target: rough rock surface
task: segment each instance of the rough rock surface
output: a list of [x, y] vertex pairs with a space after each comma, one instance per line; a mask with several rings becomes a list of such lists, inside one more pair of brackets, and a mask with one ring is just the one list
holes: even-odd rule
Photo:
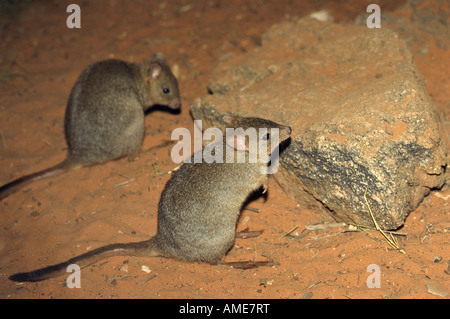
[[372, 29], [363, 26], [341, 25], [306, 18], [275, 25], [263, 35], [261, 46], [242, 55], [219, 62], [208, 84], [211, 95], [196, 100], [190, 105], [194, 119], [203, 119], [203, 128], [210, 126], [221, 127], [220, 116], [225, 113], [264, 117], [293, 127], [293, 136], [290, 144], [281, 155], [281, 170], [274, 176], [286, 192], [304, 205], [313, 206], [325, 218], [373, 226], [365, 196], [377, 222], [383, 229], [395, 229], [401, 226], [409, 212], [415, 209], [431, 189], [441, 187], [445, 181], [444, 172], [446, 164], [445, 143], [440, 134], [440, 127], [433, 105], [406, 45], [394, 32], [386, 28]]

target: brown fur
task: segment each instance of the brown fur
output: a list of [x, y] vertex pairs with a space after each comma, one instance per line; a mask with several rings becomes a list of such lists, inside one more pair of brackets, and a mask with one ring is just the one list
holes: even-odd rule
[[[14, 274], [10, 279], [16, 281], [39, 281], [55, 276], [62, 275], [69, 264], [75, 263], [82, 267], [107, 257], [118, 255], [145, 256], [164, 256], [190, 262], [206, 262], [212, 264], [221, 263], [234, 243], [236, 226], [242, 207], [252, 193], [262, 187], [267, 188], [268, 180], [267, 174], [261, 173], [261, 167], [268, 165], [260, 162], [252, 163], [207, 163], [203, 161], [199, 163], [184, 163], [173, 175], [163, 190], [158, 208], [158, 227], [156, 235], [147, 241], [137, 243], [121, 244], [114, 244], [100, 248], [60, 264], [27, 273]], [[227, 117], [224, 122], [235, 127], [278, 128], [280, 132], [280, 142], [290, 138], [291, 128], [277, 124], [271, 121], [254, 118]], [[231, 148], [235, 156], [238, 152], [249, 153], [248, 148], [233, 149], [227, 142], [225, 148]], [[270, 145], [269, 152], [270, 153], [279, 145]]]
[[27, 184], [85, 166], [103, 163], [126, 156], [133, 158], [140, 151], [145, 132], [144, 119], [144, 112], [153, 105], [166, 105], [173, 109], [178, 109], [181, 105], [177, 81], [163, 57], [159, 52], [154, 59], [139, 64], [116, 60], [108, 60], [95, 63], [87, 67], [82, 73], [75, 84], [68, 99], [64, 123], [65, 135], [68, 146], [68, 156], [62, 163], [45, 170], [25, 176], [0, 187], [0, 200], [14, 193]]

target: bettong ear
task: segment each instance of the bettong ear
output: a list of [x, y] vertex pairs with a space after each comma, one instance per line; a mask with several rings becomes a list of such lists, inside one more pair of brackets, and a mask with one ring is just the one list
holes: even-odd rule
[[[225, 140], [227, 145], [237, 150], [245, 150], [245, 136], [237, 134], [234, 134], [230, 136], [227, 135]], [[231, 115], [226, 115], [222, 117], [222, 120], [226, 126], [230, 128], [234, 128], [234, 124], [236, 117]], [[226, 131], [228, 131], [227, 128]]]
[[150, 64], [149, 71], [149, 75], [150, 75], [152, 79], [154, 79], [158, 78], [161, 73], [162, 69], [160, 65], [158, 63], [154, 62]]
[[230, 115], [226, 115], [222, 117], [222, 121], [227, 125], [232, 127], [234, 122], [236, 118], [235, 116]]
[[248, 148], [245, 134], [237, 134], [235, 135], [228, 136], [227, 135], [226, 140], [227, 145], [237, 150], [245, 150]]
[[158, 51], [158, 53], [157, 51], [154, 55], [154, 59], [164, 61], [164, 62], [166, 61], [165, 57], [162, 53]]

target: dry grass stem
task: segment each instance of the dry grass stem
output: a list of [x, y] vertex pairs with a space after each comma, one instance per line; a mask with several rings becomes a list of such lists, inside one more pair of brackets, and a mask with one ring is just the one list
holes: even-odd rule
[[377, 222], [372, 212], [371, 208], [369, 204], [366, 196], [367, 192], [367, 187], [364, 194], [364, 198], [367, 206], [369, 210], [370, 214], [375, 226], [376, 230], [380, 232], [385, 238], [391, 246], [400, 252], [404, 254], [406, 254], [406, 252], [402, 249], [399, 247], [397, 239], [395, 239], [391, 233], [389, 237], [384, 231], [383, 231]]

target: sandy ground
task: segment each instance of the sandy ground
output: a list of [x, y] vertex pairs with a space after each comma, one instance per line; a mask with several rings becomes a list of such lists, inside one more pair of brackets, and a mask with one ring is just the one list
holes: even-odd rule
[[[261, 34], [273, 24], [328, 8], [337, 23], [349, 23], [366, 10], [366, 1], [338, 3], [327, 1], [251, 1], [118, 1], [80, 1], [82, 29], [66, 28], [66, 8], [70, 1], [34, 1], [14, 18], [1, 17], [0, 44], [0, 184], [58, 163], [65, 158], [66, 148], [63, 131], [64, 109], [70, 90], [83, 68], [93, 62], [113, 57], [131, 61], [143, 61], [156, 51], [164, 52], [179, 80], [183, 106], [180, 115], [155, 110], [146, 117], [146, 137], [143, 144], [144, 152], [134, 163], [124, 159], [84, 169], [30, 185], [0, 203], [0, 298], [320, 298], [449, 298], [450, 268], [449, 230], [450, 192], [448, 185], [439, 191], [433, 191], [407, 219], [403, 228], [397, 230], [408, 235], [396, 237], [406, 254], [393, 250], [378, 232], [345, 232], [339, 227], [309, 230], [310, 226], [323, 222], [315, 212], [286, 196], [272, 178], [267, 198], [259, 198], [249, 204], [260, 212], [244, 210], [236, 229], [263, 230], [262, 236], [250, 239], [238, 239], [226, 261], [257, 260], [275, 260], [279, 266], [244, 270], [157, 258], [114, 257], [81, 270], [81, 289], [66, 287], [64, 277], [37, 283], [15, 283], [7, 279], [11, 274], [53, 264], [108, 243], [140, 241], [149, 238], [156, 230], [157, 205], [161, 191], [170, 176], [167, 171], [177, 166], [170, 160], [170, 133], [177, 127], [194, 128], [188, 105], [197, 97], [205, 95], [208, 76], [216, 62], [226, 55], [245, 52], [259, 43]], [[450, 131], [449, 51], [437, 46], [430, 36], [426, 51], [416, 55], [416, 61], [447, 130]], [[366, 271], [370, 265], [379, 265], [380, 287], [368, 288], [375, 273]], [[404, 1], [391, 1], [381, 5], [382, 13], [397, 9]], [[437, 11], [434, 1], [422, 5]], [[141, 266], [149, 267], [146, 273]]]

